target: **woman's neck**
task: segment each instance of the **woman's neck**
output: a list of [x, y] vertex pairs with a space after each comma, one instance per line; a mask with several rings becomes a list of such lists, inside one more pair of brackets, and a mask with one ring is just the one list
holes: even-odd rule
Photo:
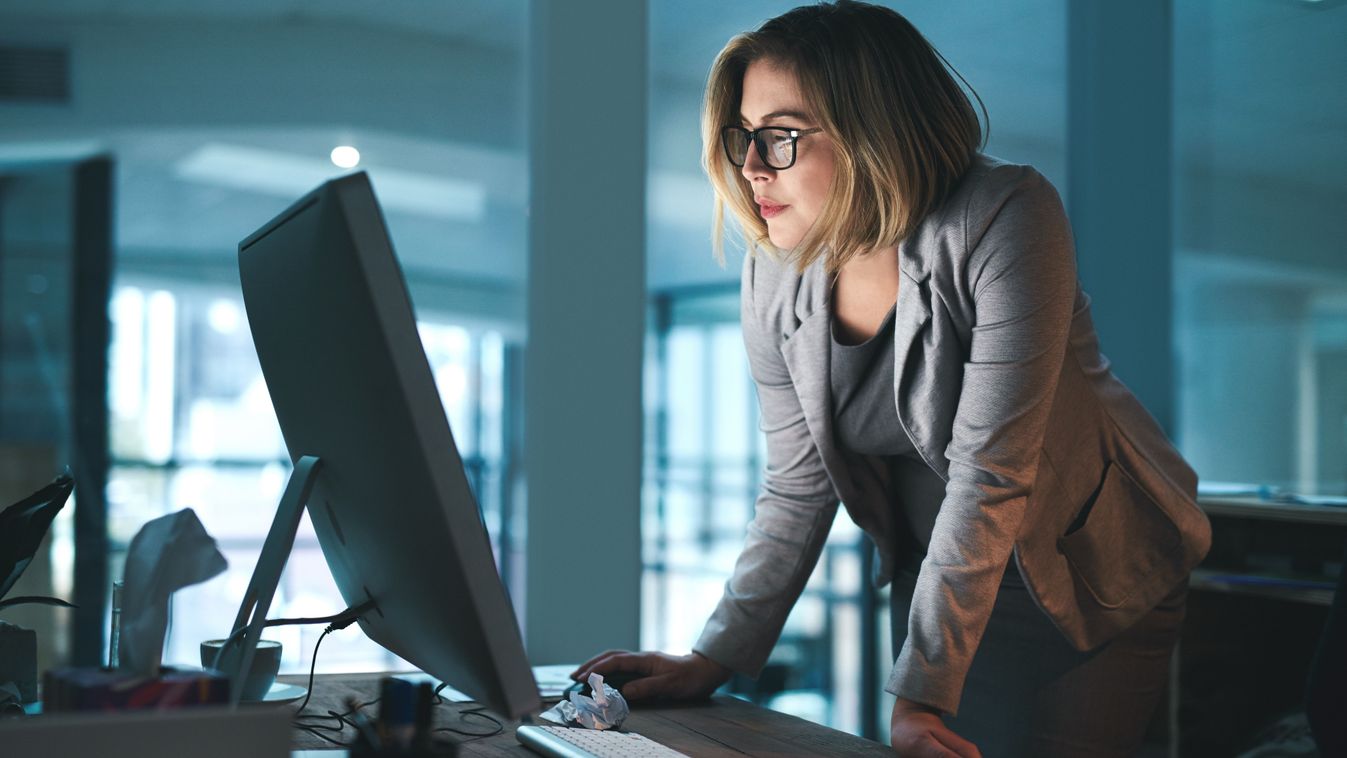
[[896, 302], [899, 284], [899, 273], [896, 246], [875, 251], [848, 261], [837, 273], [833, 283], [831, 305], [835, 332], [839, 338], [851, 345], [867, 340], [877, 332]]

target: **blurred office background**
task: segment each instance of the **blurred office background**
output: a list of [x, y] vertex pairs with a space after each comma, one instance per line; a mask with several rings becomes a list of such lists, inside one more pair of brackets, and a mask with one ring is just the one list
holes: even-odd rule
[[[0, 12], [0, 447], [7, 501], [73, 460], [106, 462], [56, 524], [47, 559], [28, 580], [95, 603], [80, 614], [46, 609], [5, 615], [45, 629], [45, 662], [95, 657], [104, 645], [100, 590], [119, 577], [126, 544], [146, 519], [192, 506], [231, 561], [227, 574], [177, 595], [166, 658], [192, 663], [199, 639], [223, 634], [234, 615], [290, 467], [250, 339], [234, 258], [238, 241], [324, 178], [341, 174], [330, 153], [351, 145], [374, 182], [415, 303], [424, 343], [506, 582], [526, 624], [552, 599], [528, 596], [528, 506], [547, 501], [526, 487], [525, 409], [567, 402], [524, 382], [532, 296], [529, 194], [540, 141], [530, 114], [539, 7], [524, 0], [205, 2], [158, 0], [8, 0]], [[1268, 487], [1309, 495], [1347, 495], [1347, 256], [1341, 210], [1347, 201], [1347, 101], [1339, 91], [1347, 60], [1347, 7], [1332, 0], [1175, 0], [1142, 4], [1140, 35], [1071, 0], [886, 2], [910, 18], [979, 93], [990, 115], [990, 154], [1035, 165], [1058, 186], [1077, 229], [1082, 280], [1099, 305], [1104, 350], [1168, 429], [1206, 482], [1229, 490]], [[763, 462], [755, 399], [738, 333], [738, 250], [722, 269], [710, 257], [711, 193], [699, 167], [699, 97], [710, 62], [724, 41], [795, 3], [649, 0], [631, 36], [645, 39], [646, 87], [621, 94], [647, 103], [640, 149], [591, 156], [596, 177], [627, 168], [644, 174], [644, 266], [615, 268], [576, 255], [612, 288], [645, 292], [640, 406], [594, 407], [594, 414], [640, 414], [640, 498], [604, 506], [629, 509], [641, 532], [639, 594], [616, 598], [602, 613], [639, 617], [639, 646], [685, 653], [720, 595], [745, 531]], [[869, 544], [844, 513], [763, 677], [731, 686], [765, 704], [852, 732], [882, 737], [890, 701], [879, 689], [891, 661], [886, 594], [868, 588]], [[302, 530], [271, 615], [312, 617], [341, 609], [311, 528]], [[352, 629], [324, 643], [320, 671], [384, 669], [401, 663]], [[318, 628], [279, 630], [289, 670], [307, 670]], [[577, 577], [597, 558], [574, 549]], [[106, 335], [88, 327], [102, 311], [110, 318]], [[1142, 155], [1116, 171], [1107, 155]], [[602, 501], [604, 480], [588, 483]]]

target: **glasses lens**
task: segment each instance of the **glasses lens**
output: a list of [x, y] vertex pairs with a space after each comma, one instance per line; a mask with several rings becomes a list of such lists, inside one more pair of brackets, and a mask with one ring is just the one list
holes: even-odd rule
[[727, 127], [722, 132], [722, 139], [728, 157], [734, 165], [742, 167], [745, 163], [750, 142], [747, 132], [739, 128]]
[[764, 141], [766, 148], [766, 162], [771, 168], [781, 169], [790, 166], [792, 162], [795, 141], [787, 129], [778, 129], [771, 128], [762, 130], [759, 139]]

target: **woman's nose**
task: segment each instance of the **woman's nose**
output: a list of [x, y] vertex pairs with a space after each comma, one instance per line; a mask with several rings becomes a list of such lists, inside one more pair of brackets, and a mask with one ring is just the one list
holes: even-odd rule
[[775, 170], [765, 164], [757, 150], [757, 145], [751, 143], [745, 157], [744, 164], [741, 169], [742, 175], [751, 182], [758, 178], [769, 178], [775, 175]]

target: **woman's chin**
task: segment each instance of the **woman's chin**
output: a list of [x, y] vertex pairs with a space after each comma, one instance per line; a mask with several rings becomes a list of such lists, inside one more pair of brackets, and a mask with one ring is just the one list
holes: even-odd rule
[[775, 248], [780, 251], [788, 251], [793, 249], [801, 240], [801, 235], [789, 234], [782, 231], [774, 231], [769, 227], [768, 239]]

